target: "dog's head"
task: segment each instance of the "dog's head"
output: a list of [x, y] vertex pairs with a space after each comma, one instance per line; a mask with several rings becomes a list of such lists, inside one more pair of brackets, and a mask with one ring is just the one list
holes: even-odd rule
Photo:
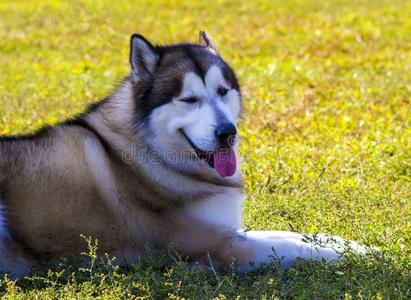
[[131, 81], [133, 85], [133, 95], [144, 129], [149, 131], [146, 141], [173, 167], [190, 171], [216, 172], [222, 177], [235, 175], [236, 169], [236, 156], [234, 148], [237, 141], [237, 127], [236, 122], [241, 113], [241, 95], [239, 85], [234, 72], [220, 56], [208, 37], [204, 32], [200, 32], [200, 44], [181, 44], [169, 46], [155, 46], [142, 36], [136, 34], [131, 37], [130, 61], [131, 65]]

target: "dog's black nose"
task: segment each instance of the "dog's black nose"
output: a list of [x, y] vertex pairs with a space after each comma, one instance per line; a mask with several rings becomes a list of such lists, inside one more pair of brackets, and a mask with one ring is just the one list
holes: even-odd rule
[[215, 131], [216, 137], [220, 147], [229, 147], [233, 146], [236, 142], [237, 129], [236, 128], [233, 124], [229, 123], [225, 123], [218, 126]]

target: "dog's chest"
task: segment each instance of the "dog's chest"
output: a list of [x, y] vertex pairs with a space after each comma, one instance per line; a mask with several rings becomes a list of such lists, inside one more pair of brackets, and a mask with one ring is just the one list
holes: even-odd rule
[[239, 229], [241, 225], [242, 205], [244, 197], [240, 189], [227, 189], [227, 191], [210, 197], [200, 202], [190, 204], [184, 209], [188, 216], [203, 223], [220, 226], [228, 227], [234, 229]]

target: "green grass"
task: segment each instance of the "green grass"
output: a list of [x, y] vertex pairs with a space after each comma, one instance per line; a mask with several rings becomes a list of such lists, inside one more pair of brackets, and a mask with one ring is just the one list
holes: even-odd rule
[[213, 298], [318, 298], [411, 299], [411, 6], [409, 1], [384, 0], [368, 1], [219, 1], [213, 2], [191, 1], [13, 1], [2, 0], [0, 7], [0, 134], [13, 134], [31, 131], [44, 124], [52, 124], [81, 111], [87, 104], [105, 96], [128, 71], [128, 40], [131, 33], [138, 32], [159, 43], [196, 42], [198, 29], [206, 29], [223, 55], [238, 73], [242, 85], [246, 111], [241, 123], [243, 166], [248, 197], [244, 216], [246, 229], [288, 230], [306, 233], [329, 233], [380, 247], [385, 253], [365, 259], [353, 256], [338, 264], [300, 263], [286, 272], [273, 264], [253, 274], [217, 273], [190, 269], [179, 258], [169, 267], [164, 267], [163, 260], [153, 259], [125, 270], [101, 264], [89, 271], [67, 262], [53, 272], [19, 282], [0, 280], [0, 294], [9, 299], [34, 298], [40, 299], [73, 298]]

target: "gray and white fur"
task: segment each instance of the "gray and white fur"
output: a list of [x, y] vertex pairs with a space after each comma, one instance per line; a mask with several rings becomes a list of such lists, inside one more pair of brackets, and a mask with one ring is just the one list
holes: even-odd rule
[[328, 246], [318, 248], [304, 241], [301, 234], [282, 232], [241, 232], [241, 220], [243, 196], [239, 159], [229, 162], [218, 162], [221, 157], [232, 159], [237, 157], [237, 121], [242, 111], [242, 100], [240, 88], [234, 72], [220, 56], [204, 32], [200, 33], [200, 44], [181, 44], [169, 46], [154, 46], [141, 35], [132, 35], [130, 45], [130, 73], [111, 96], [91, 106], [87, 111], [75, 118], [52, 127], [43, 128], [34, 134], [0, 138], [0, 270], [18, 278], [28, 273], [40, 261], [47, 260], [53, 262], [64, 256], [78, 255], [86, 248], [80, 234], [99, 239], [99, 252], [116, 256], [120, 263], [132, 263], [142, 254], [146, 244], [161, 250], [170, 247], [194, 261], [200, 261], [208, 255], [221, 266], [230, 266], [233, 262], [241, 271], [248, 271], [262, 264], [269, 264], [275, 252], [285, 266], [291, 265], [297, 258], [339, 260], [340, 254]]

